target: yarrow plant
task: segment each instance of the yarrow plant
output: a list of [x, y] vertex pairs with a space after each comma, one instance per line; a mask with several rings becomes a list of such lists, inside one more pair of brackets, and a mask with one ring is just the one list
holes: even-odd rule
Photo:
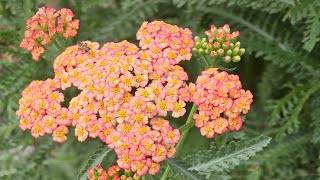
[[[240, 115], [248, 113], [252, 100], [252, 94], [248, 91], [243, 90], [238, 76], [227, 73], [216, 68], [210, 68], [203, 71], [195, 83], [189, 83], [187, 74], [182, 67], [178, 65], [179, 62], [191, 59], [192, 55], [191, 51], [202, 51], [196, 49], [199, 45], [197, 38], [195, 47], [191, 31], [162, 21], [143, 22], [136, 35], [139, 47], [127, 41], [117, 42], [108, 42], [101, 46], [95, 42], [85, 41], [67, 48], [54, 60], [53, 66], [55, 77], [42, 81], [33, 81], [22, 93], [17, 114], [20, 118], [20, 129], [29, 130], [34, 138], [48, 134], [52, 134], [53, 141], [61, 143], [65, 142], [70, 129], [74, 128], [75, 135], [79, 141], [84, 141], [89, 138], [98, 138], [110, 148], [114, 149], [117, 156], [116, 165], [105, 171], [100, 165], [96, 169], [88, 168], [88, 179], [122, 179], [139, 178], [147, 173], [153, 175], [157, 174], [160, 169], [160, 163], [167, 159], [175, 156], [177, 143], [182, 144], [180, 140], [180, 134], [185, 128], [174, 129], [170, 124], [168, 116], [178, 118], [186, 115], [186, 102], [194, 103], [192, 109], [199, 108], [189, 113], [188, 123], [194, 124], [199, 128], [202, 135], [212, 139], [215, 133], [222, 134], [229, 130], [233, 131], [241, 129], [242, 123]], [[28, 20], [25, 36], [21, 43], [22, 47], [30, 51], [33, 55], [33, 59], [37, 60], [39, 56], [44, 50], [43, 46], [54, 42], [57, 35], [67, 39], [76, 35], [79, 22], [68, 8], [57, 11], [51, 8], [40, 8], [36, 15]], [[244, 53], [244, 49], [239, 49], [239, 43], [234, 41], [239, 35], [238, 31], [231, 34], [227, 25], [222, 28], [217, 29], [213, 26], [207, 33], [209, 40], [205, 47], [212, 57], [219, 57], [215, 53], [216, 43], [225, 53], [224, 60], [228, 56], [233, 60]], [[67, 108], [61, 105], [65, 100], [62, 91], [74, 86], [82, 92], [71, 99]], [[120, 176], [120, 168], [126, 173]]]

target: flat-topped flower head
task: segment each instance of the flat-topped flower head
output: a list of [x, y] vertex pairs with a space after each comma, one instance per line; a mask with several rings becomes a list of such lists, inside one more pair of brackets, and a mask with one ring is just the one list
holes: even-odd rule
[[74, 15], [70, 9], [63, 8], [57, 12], [54, 8], [46, 7], [42, 7], [38, 9], [35, 15], [28, 19], [26, 24], [27, 26], [24, 34], [24, 38], [21, 42], [19, 46], [26, 50], [31, 51], [32, 57], [33, 60], [38, 61], [41, 54], [45, 53], [45, 46], [55, 41], [57, 36], [59, 36], [63, 38], [67, 38], [76, 36], [79, 25], [79, 19], [74, 19]]
[[241, 83], [237, 75], [231, 75], [224, 71], [219, 72], [217, 68], [211, 68], [202, 72], [197, 79], [195, 87], [195, 91], [192, 98], [194, 103], [198, 106], [198, 112], [193, 115], [195, 122], [196, 127], [200, 128], [201, 134], [209, 138], [213, 138], [215, 134], [223, 134], [228, 130], [232, 131], [239, 130], [242, 125], [241, 113], [247, 114], [250, 109], [253, 97], [250, 91], [241, 89], [242, 87]]
[[[109, 148], [114, 148], [118, 158], [117, 163], [120, 168], [135, 173], [135, 177], [139, 177], [148, 172], [154, 174], [158, 172], [162, 161], [175, 155], [175, 146], [180, 138], [180, 132], [170, 126], [168, 121], [163, 119], [168, 113], [177, 118], [183, 116], [186, 112], [186, 102], [190, 101], [191, 95], [186, 83], [188, 76], [182, 67], [177, 65], [181, 60], [190, 60], [193, 43], [191, 31], [159, 21], [148, 23], [144, 23], [138, 33], [146, 36], [137, 35], [140, 42], [140, 48], [128, 41], [106, 43], [101, 48], [97, 42], [84, 41], [69, 47], [56, 58], [53, 65], [55, 75], [53, 80], [33, 82], [23, 93], [17, 113], [21, 118], [20, 125], [22, 130], [30, 129], [32, 135], [36, 138], [47, 133], [52, 133], [54, 141], [65, 142], [68, 127], [73, 127], [78, 141], [84, 141], [90, 138], [97, 138], [106, 143]], [[63, 9], [56, 13], [58, 20], [58, 28], [55, 33], [67, 38], [74, 33], [73, 23], [69, 28], [63, 28], [75, 17], [69, 9]], [[71, 99], [68, 107], [62, 107], [61, 103], [64, 99], [63, 94], [57, 90], [65, 90], [73, 86], [82, 92]]]

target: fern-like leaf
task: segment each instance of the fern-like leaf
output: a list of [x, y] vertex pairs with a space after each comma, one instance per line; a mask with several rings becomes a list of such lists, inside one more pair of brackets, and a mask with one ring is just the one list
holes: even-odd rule
[[316, 43], [320, 40], [320, 12], [315, 9], [316, 8], [311, 8], [310, 16], [307, 20], [307, 25], [308, 23], [305, 33], [304, 31], [304, 36], [303, 40], [304, 44], [303, 48], [310, 52], [314, 47]]
[[87, 168], [92, 167], [94, 167], [101, 163], [106, 156], [113, 151], [104, 144], [100, 144], [97, 148], [97, 149], [93, 154], [88, 160], [86, 165], [83, 169], [79, 174], [77, 177], [78, 180], [86, 180], [87, 178], [87, 174], [86, 172]]
[[185, 163], [182, 159], [176, 158], [174, 159], [166, 159], [166, 161], [171, 168], [177, 173], [181, 176], [182, 179], [187, 180], [204, 180], [205, 178], [201, 175], [194, 171], [190, 170], [189, 170], [187, 166], [188, 166], [186, 162]]
[[290, 134], [291, 133], [298, 129], [299, 125], [299, 116], [306, 102], [310, 97], [311, 95], [317, 91], [320, 87], [320, 81], [318, 82], [309, 84], [302, 86], [297, 87], [292, 90], [289, 94], [278, 100], [273, 100], [269, 102], [269, 106], [272, 110], [271, 114], [270, 115], [270, 123], [275, 124], [273, 125], [280, 124], [281, 124], [281, 126], [276, 128], [275, 132], [277, 132], [277, 135], [280, 136], [284, 135], [286, 132]]
[[202, 174], [209, 174], [213, 172], [213, 171], [218, 172], [224, 171], [232, 168], [240, 164], [240, 161], [247, 160], [268, 145], [271, 139], [270, 137], [261, 136], [250, 140], [244, 139], [238, 142], [232, 142], [225, 146], [220, 149], [213, 147], [206, 151], [202, 151], [196, 154], [192, 155], [186, 158], [191, 162], [193, 162], [193, 166], [188, 169], [193, 170], [200, 172]]

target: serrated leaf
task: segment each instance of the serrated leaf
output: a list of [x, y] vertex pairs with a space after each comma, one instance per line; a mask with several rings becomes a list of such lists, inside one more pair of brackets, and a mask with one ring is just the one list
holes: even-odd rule
[[217, 150], [216, 147], [212, 147], [208, 150], [204, 151], [200, 151], [199, 153], [187, 157], [188, 161], [193, 162], [193, 166], [187, 169], [189, 170], [193, 170], [197, 171], [202, 174], [208, 174], [214, 171], [219, 172], [227, 170], [232, 168], [238, 165], [243, 161], [248, 159], [267, 146], [271, 139], [270, 137], [261, 136], [250, 140], [244, 139], [238, 142], [233, 142]]
[[93, 154], [88, 160], [87, 164], [79, 174], [77, 177], [78, 180], [86, 180], [87, 178], [87, 174], [86, 172], [87, 168], [92, 167], [94, 167], [101, 163], [105, 157], [106, 156], [111, 152], [112, 152], [112, 149], [108, 148], [105, 144], [100, 144], [97, 148], [97, 149]]
[[200, 175], [195, 172], [187, 169], [189, 168], [184, 165], [188, 163], [182, 161], [181, 159], [176, 158], [174, 159], [166, 159], [166, 161], [171, 168], [177, 173], [185, 180], [204, 180], [205, 178]]

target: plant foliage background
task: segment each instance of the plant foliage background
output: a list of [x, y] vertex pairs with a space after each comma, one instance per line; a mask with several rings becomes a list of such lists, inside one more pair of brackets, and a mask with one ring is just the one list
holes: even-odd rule
[[[82, 168], [100, 162], [106, 167], [112, 163], [115, 157], [114, 153], [100, 149], [99, 141], [93, 140], [80, 143], [71, 135], [65, 144], [56, 144], [48, 137], [35, 139], [18, 128], [18, 119], [15, 114], [20, 93], [33, 79], [45, 79], [53, 75], [51, 67], [54, 57], [49, 54], [37, 63], [31, 60], [30, 54], [18, 47], [22, 38], [26, 21], [40, 6], [69, 7], [80, 21], [80, 30], [73, 43], [82, 40], [98, 41], [102, 44], [108, 41], [118, 41], [124, 39], [135, 42], [135, 33], [143, 21], [161, 20], [191, 29], [195, 35], [200, 35], [213, 24], [220, 26], [229, 22], [232, 30], [240, 30], [240, 41], [247, 52], [235, 73], [239, 74], [245, 88], [252, 90], [254, 97], [254, 104], [240, 132], [219, 136], [210, 141], [202, 137], [197, 129], [192, 129], [188, 136], [180, 157], [166, 161], [175, 173], [170, 173], [170, 179], [192, 179], [196, 178], [221, 179], [315, 179], [320, 177], [320, 77], [320, 1], [312, 0], [148, 0], [80, 0], [52, 1], [30, 0], [0, 0], [0, 179], [68, 179], [83, 178]], [[189, 73], [190, 79], [194, 81], [200, 70], [200, 64], [193, 58], [190, 62], [182, 63]], [[173, 126], [178, 127], [184, 123], [186, 118], [174, 122]], [[66, 93], [71, 97], [75, 93], [70, 90]], [[271, 143], [262, 151], [251, 157], [269, 143]], [[260, 134], [272, 137], [272, 141]], [[147, 175], [146, 179], [157, 179]]]

